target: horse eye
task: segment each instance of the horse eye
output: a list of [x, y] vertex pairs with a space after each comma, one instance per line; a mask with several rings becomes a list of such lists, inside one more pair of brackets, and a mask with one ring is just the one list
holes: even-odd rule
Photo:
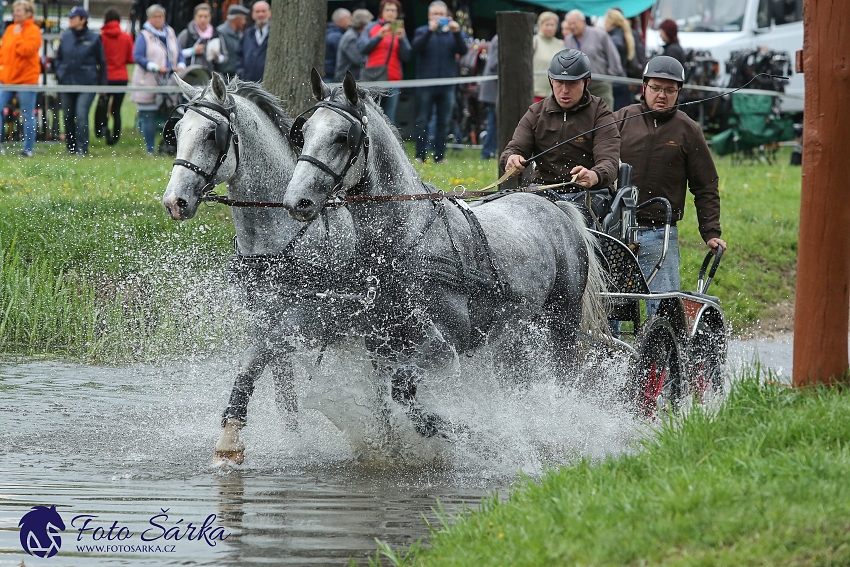
[[347, 140], [347, 136], [344, 134], [339, 134], [334, 138], [334, 143], [339, 144], [345, 144]]
[[214, 141], [215, 139], [215, 131], [213, 130], [214, 131], [210, 131], [206, 138], [206, 140], [209, 140]]

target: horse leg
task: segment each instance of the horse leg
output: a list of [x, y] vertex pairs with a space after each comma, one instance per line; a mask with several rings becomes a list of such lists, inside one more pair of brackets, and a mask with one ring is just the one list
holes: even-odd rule
[[565, 385], [575, 379], [578, 368], [578, 356], [576, 351], [577, 333], [581, 326], [581, 302], [580, 297], [576, 303], [559, 306], [551, 314], [552, 319], [550, 327], [551, 328], [556, 368], [556, 381], [561, 385]]
[[244, 445], [239, 436], [240, 430], [245, 426], [247, 419], [247, 406], [254, 389], [254, 382], [260, 375], [269, 361], [269, 350], [258, 346], [252, 346], [243, 353], [240, 363], [240, 369], [235, 380], [228, 405], [224, 412], [222, 419], [222, 432], [215, 446], [213, 464], [217, 466], [231, 463], [240, 465], [244, 459]]
[[391, 397], [396, 403], [400, 404], [411, 421], [416, 431], [424, 437], [428, 438], [438, 435], [444, 436], [447, 429], [445, 421], [437, 415], [425, 409], [423, 405], [416, 400], [417, 385], [421, 377], [421, 370], [408, 367], [393, 368], [390, 381], [391, 389]]
[[275, 399], [278, 410], [286, 417], [286, 428], [291, 431], [297, 430], [297, 415], [298, 408], [297, 397], [294, 384], [293, 365], [288, 353], [282, 353], [271, 361], [270, 366], [272, 372], [275, 392]]

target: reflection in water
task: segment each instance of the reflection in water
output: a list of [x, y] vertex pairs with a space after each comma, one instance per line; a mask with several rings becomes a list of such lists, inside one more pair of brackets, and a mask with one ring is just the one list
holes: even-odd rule
[[[520, 470], [534, 477], [547, 467], [582, 457], [599, 458], [629, 450], [641, 429], [613, 400], [618, 383], [562, 391], [549, 379], [518, 390], [479, 370], [490, 365], [466, 360], [421, 386], [421, 399], [465, 431], [454, 443], [418, 437], [403, 414], [392, 415], [394, 438], [373, 450], [375, 429], [367, 362], [349, 354], [328, 352], [320, 368], [306, 355], [297, 384], [301, 407], [298, 432], [287, 431], [275, 406], [270, 379], [260, 380], [249, 410], [249, 424], [244, 431], [246, 463], [234, 471], [216, 471], [209, 464], [235, 371], [235, 359], [169, 366], [141, 365], [112, 369], [42, 361], [0, 365], [0, 546], [0, 565], [31, 564], [18, 541], [18, 520], [34, 505], [56, 505], [66, 524], [80, 513], [96, 516], [92, 526], [126, 525], [136, 536], [151, 527], [150, 517], [168, 512], [168, 526], [201, 525], [210, 515], [229, 538], [214, 547], [185, 537], [175, 541], [173, 553], [81, 551], [75, 545], [95, 543], [87, 533], [78, 543], [76, 531], [65, 530], [59, 565], [236, 565], [257, 563], [343, 565], [351, 555], [363, 562], [375, 552], [375, 537], [397, 548], [428, 536], [423, 514], [433, 522], [438, 499], [448, 512], [477, 507], [482, 497], [497, 489], [503, 497]], [[611, 375], [623, 375], [622, 368], [613, 368]]]

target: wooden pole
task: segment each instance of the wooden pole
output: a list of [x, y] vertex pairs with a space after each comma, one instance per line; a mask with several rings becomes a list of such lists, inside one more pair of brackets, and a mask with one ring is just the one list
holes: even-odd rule
[[820, 382], [832, 384], [848, 370], [848, 311], [850, 307], [850, 201], [848, 195], [850, 168], [847, 152], [850, 147], [850, 20], [846, 16], [846, 0], [804, 0], [804, 47], [801, 59], [805, 78], [805, 105], [803, 138], [802, 183], [794, 335], [793, 383], [796, 387]]
[[[535, 14], [528, 12], [508, 12], [497, 12], [497, 32], [499, 36], [499, 57], [498, 72], [499, 80], [498, 125], [498, 157], [510, 141], [517, 125], [533, 100], [533, 32], [535, 21]], [[513, 178], [504, 183], [503, 188], [516, 187], [519, 178]], [[500, 165], [500, 176], [505, 172]]]

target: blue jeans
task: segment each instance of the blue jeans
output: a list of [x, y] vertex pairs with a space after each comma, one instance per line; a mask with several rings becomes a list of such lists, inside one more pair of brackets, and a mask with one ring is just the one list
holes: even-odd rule
[[60, 93], [60, 100], [64, 115], [64, 125], [66, 146], [69, 152], [80, 154], [88, 154], [89, 144], [89, 112], [95, 97], [95, 93]]
[[380, 105], [390, 122], [395, 126], [395, 115], [399, 100], [400, 92], [398, 88], [389, 88], [387, 94], [388, 95], [382, 97], [380, 101]]
[[146, 149], [148, 154], [154, 154], [155, 150], [156, 134], [156, 124], [158, 113], [155, 109], [150, 111], [139, 111], [142, 133], [144, 138]]
[[[651, 291], [656, 292], [679, 291], [681, 287], [679, 269], [680, 262], [678, 238], [678, 231], [676, 227], [671, 227], [667, 256], [659, 271], [649, 286]], [[664, 228], [650, 228], [638, 230], [637, 238], [640, 243], [640, 248], [638, 258], [641, 269], [645, 277], [649, 275], [661, 256], [663, 248]], [[659, 301], [646, 301], [647, 315], [653, 315], [658, 307]]]
[[422, 160], [426, 158], [427, 153], [428, 137], [427, 133], [432, 111], [435, 107], [436, 119], [435, 135], [433, 144], [435, 161], [442, 161], [445, 153], [448, 124], [454, 107], [455, 95], [455, 85], [423, 87], [416, 89], [416, 117], [415, 121], [416, 135], [416, 158]]
[[[37, 92], [20, 92], [18, 95], [18, 103], [22, 114], [24, 130], [24, 138], [23, 151], [33, 151], [36, 138], [36, 127], [35, 112]], [[0, 91], [0, 112], [5, 109], [10, 100], [14, 97], [16, 91]]]
[[484, 138], [482, 149], [482, 159], [490, 159], [496, 157], [498, 141], [497, 122], [497, 111], [495, 103], [484, 103], [487, 113], [486, 135]]

